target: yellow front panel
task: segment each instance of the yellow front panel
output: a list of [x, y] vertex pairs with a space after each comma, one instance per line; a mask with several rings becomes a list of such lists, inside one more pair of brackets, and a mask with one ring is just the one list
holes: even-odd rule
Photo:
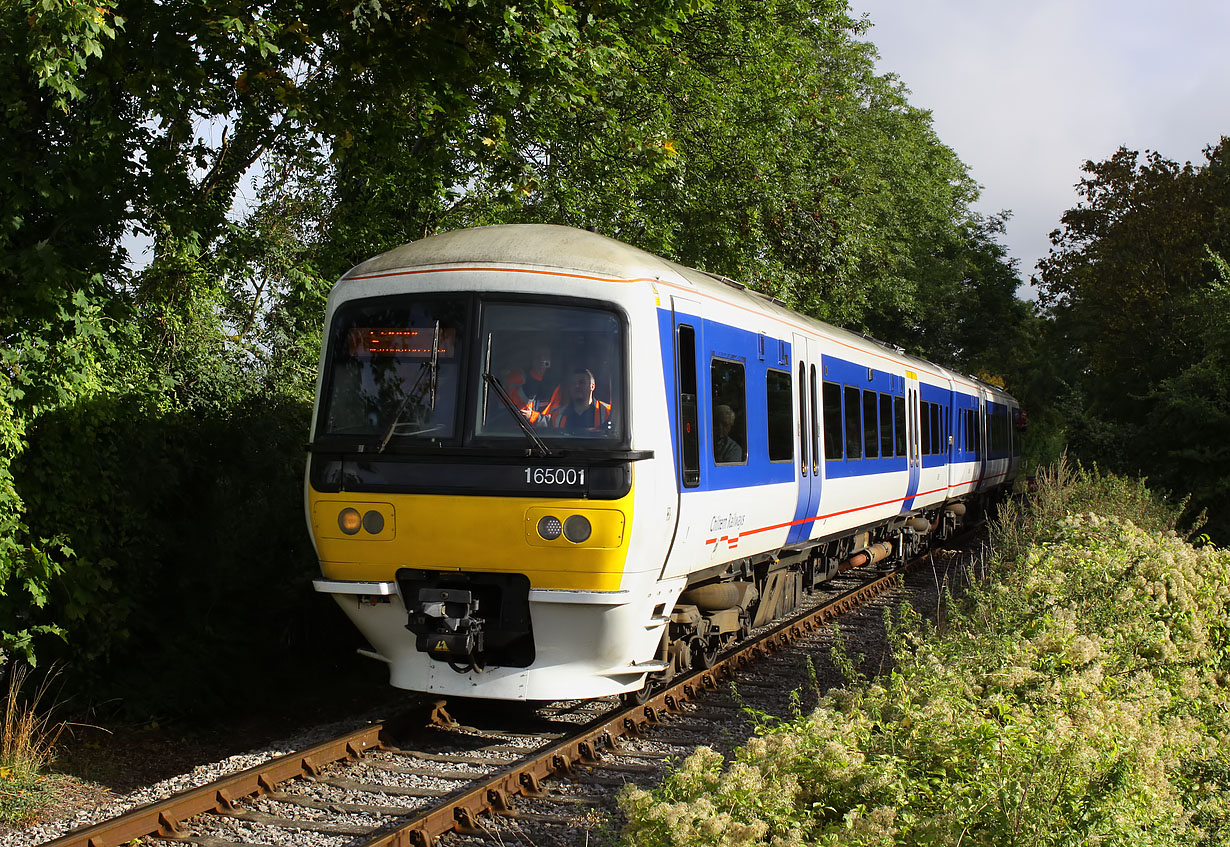
[[[604, 501], [407, 494], [321, 493], [309, 490], [309, 511], [324, 578], [341, 580], [392, 581], [398, 567], [485, 572], [513, 572], [527, 574], [533, 588], [584, 590], [618, 590], [623, 576], [631, 514], [632, 493], [618, 501]], [[585, 515], [594, 529], [589, 539], [575, 544], [562, 537], [549, 542], [537, 533], [538, 520], [548, 514], [563, 520], [572, 515]], [[363, 531], [348, 537], [338, 529], [338, 514], [348, 506], [363, 514], [375, 508], [386, 518], [384, 530], [376, 537]]]

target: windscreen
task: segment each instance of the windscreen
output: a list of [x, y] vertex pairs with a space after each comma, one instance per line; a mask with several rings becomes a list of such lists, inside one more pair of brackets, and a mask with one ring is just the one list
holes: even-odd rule
[[526, 438], [518, 417], [541, 438], [615, 440], [622, 437], [626, 412], [623, 394], [622, 324], [616, 315], [606, 310], [539, 303], [488, 303], [483, 306], [480, 334], [482, 371], [492, 378], [478, 380], [474, 434], [481, 437]]
[[450, 439], [456, 436], [462, 365], [466, 354], [468, 305], [463, 297], [423, 297], [352, 301], [339, 309], [333, 321], [328, 346], [324, 396], [318, 424], [318, 435], [375, 437], [381, 450], [393, 440], [425, 441]]

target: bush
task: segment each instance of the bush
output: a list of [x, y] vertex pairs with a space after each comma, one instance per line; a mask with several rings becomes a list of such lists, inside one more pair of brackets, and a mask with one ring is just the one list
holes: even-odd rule
[[[332, 654], [354, 641], [331, 600], [316, 594], [309, 583], [318, 566], [304, 523], [302, 489], [310, 405], [295, 398], [255, 387], [245, 394], [195, 408], [158, 409], [141, 396], [106, 396], [44, 415], [15, 469], [35, 535], [71, 538], [72, 555], [62, 560], [62, 576], [52, 584], [46, 606], [31, 613], [31, 623], [55, 623], [64, 639], [43, 642], [39, 657], [60, 662], [65, 687], [79, 707], [108, 699], [135, 718], [209, 711], [237, 696], [239, 686], [267, 684], [275, 669], [300, 670], [318, 648]], [[194, 680], [189, 691], [167, 682], [180, 677]]]
[[[1015, 526], [1027, 528], [1032, 538], [995, 536], [999, 552], [988, 581], [976, 585], [954, 606], [942, 632], [931, 630], [906, 606], [890, 627], [901, 663], [889, 676], [829, 693], [808, 716], [768, 725], [724, 768], [720, 756], [702, 749], [656, 791], [626, 790], [627, 843], [675, 845], [748, 843], [1032, 845], [1107, 844], [1230, 844], [1230, 551], [1188, 545], [1172, 531], [1174, 512], [1133, 481], [1059, 468], [1049, 475], [1015, 515]], [[1121, 514], [1065, 513], [1074, 506], [1136, 511], [1150, 526], [1146, 529]]]

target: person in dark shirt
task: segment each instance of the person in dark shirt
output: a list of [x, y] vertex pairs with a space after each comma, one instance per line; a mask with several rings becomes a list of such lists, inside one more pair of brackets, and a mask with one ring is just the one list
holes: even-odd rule
[[716, 464], [741, 463], [744, 459], [743, 447], [737, 441], [730, 437], [736, 415], [732, 408], [727, 405], [716, 405], [714, 409], [714, 460]]
[[596, 383], [592, 372], [584, 368], [576, 368], [570, 376], [566, 384], [569, 401], [553, 411], [552, 418], [554, 427], [562, 431], [576, 433], [605, 431], [610, 428], [612, 409], [610, 404], [594, 399]]

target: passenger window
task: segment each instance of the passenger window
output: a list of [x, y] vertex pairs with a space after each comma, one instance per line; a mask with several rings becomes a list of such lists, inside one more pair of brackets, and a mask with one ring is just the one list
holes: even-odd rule
[[920, 440], [922, 455], [931, 455], [931, 415], [928, 408], [931, 404], [923, 401], [920, 405], [921, 428], [920, 429]]
[[739, 464], [746, 462], [746, 396], [743, 364], [719, 359], [713, 359], [711, 366], [713, 448], [713, 458], [716, 465]]
[[862, 447], [861, 443], [862, 433], [860, 415], [859, 389], [852, 386], [844, 386], [845, 416], [846, 454], [847, 459], [862, 459]]
[[878, 408], [877, 395], [874, 391], [864, 390], [862, 394], [863, 410], [863, 439], [866, 458], [877, 458], [879, 454], [878, 448], [879, 442], [877, 412]]
[[881, 456], [888, 458], [893, 456], [894, 447], [893, 436], [893, 418], [892, 399], [891, 395], [880, 393], [879, 398], [880, 451]]
[[895, 452], [897, 457], [907, 457], [906, 416], [905, 399], [901, 396], [893, 397], [894, 411], [895, 441]]
[[841, 386], [826, 381], [823, 385], [824, 422], [825, 460], [841, 460], [843, 456], [842, 447]]
[[939, 404], [933, 403], [929, 405], [931, 409], [932, 427], [931, 431], [932, 437], [932, 454], [938, 455], [944, 452], [941, 446], [942, 437], [940, 408]]
[[771, 462], [793, 460], [792, 422], [792, 390], [790, 373], [769, 369], [766, 375], [766, 402], [768, 445], [768, 457]]

